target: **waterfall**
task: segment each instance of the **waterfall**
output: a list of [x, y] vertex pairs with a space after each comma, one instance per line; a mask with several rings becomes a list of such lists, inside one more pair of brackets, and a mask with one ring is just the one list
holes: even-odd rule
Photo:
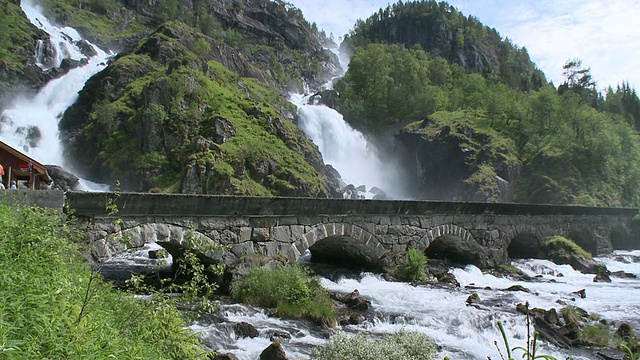
[[[373, 186], [381, 189], [389, 196], [396, 199], [404, 197], [399, 186], [399, 174], [395, 164], [383, 161], [378, 150], [362, 133], [354, 129], [347, 123], [339, 112], [326, 106], [310, 101], [311, 95], [291, 94], [290, 101], [298, 107], [298, 125], [313, 142], [317, 145], [325, 163], [333, 166], [340, 174], [345, 184], [352, 184], [356, 187], [364, 184], [369, 191]], [[339, 59], [342, 70], [341, 74], [325, 84], [325, 88], [331, 89], [335, 80], [343, 76], [349, 61], [332, 49]], [[368, 192], [365, 196], [369, 198], [374, 197], [374, 193]]]
[[22, 95], [15, 99], [10, 107], [0, 115], [0, 136], [4, 142], [44, 164], [58, 165], [65, 168], [65, 164], [59, 139], [58, 123], [64, 111], [76, 101], [78, 94], [88, 79], [106, 66], [105, 62], [110, 54], [87, 42], [98, 54], [88, 59], [77, 45], [82, 39], [76, 30], [68, 27], [59, 27], [52, 25], [42, 13], [41, 9], [26, 1], [22, 1], [22, 9], [33, 24], [47, 32], [50, 36], [50, 42], [41, 41], [37, 44], [35, 57], [42, 68], [46, 70], [61, 65], [64, 59], [79, 61], [86, 64], [71, 70], [61, 77], [50, 81], [34, 96]]

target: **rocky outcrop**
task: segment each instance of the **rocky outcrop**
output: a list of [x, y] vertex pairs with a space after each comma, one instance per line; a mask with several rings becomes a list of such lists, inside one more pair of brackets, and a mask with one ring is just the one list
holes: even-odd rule
[[[192, 193], [303, 196], [328, 196], [324, 162], [316, 146], [288, 119], [288, 102], [274, 91], [261, 88], [266, 80], [258, 70], [233, 49], [201, 34], [184, 24], [169, 22], [143, 40], [132, 54], [120, 54], [105, 70], [88, 81], [77, 102], [65, 112], [60, 124], [63, 141], [74, 166], [87, 178], [104, 183], [121, 182], [122, 188], [131, 190]], [[263, 97], [268, 91], [272, 97], [268, 102]]]
[[449, 125], [440, 126], [438, 122], [426, 118], [416, 129], [406, 128], [396, 136], [396, 146], [408, 175], [408, 189], [415, 189], [411, 195], [419, 199], [494, 202], [513, 202], [516, 184], [520, 175], [521, 164], [507, 148], [494, 148], [493, 134], [488, 134], [454, 121]]
[[0, 6], [0, 23], [2, 23], [2, 33], [0, 39], [0, 113], [8, 104], [13, 94], [39, 88], [46, 82], [45, 72], [36, 64], [37, 60], [35, 57], [37, 40], [48, 40], [48, 34], [31, 24], [21, 9], [19, 1], [10, 1]]
[[80, 185], [80, 181], [78, 177], [59, 166], [55, 165], [46, 165], [47, 172], [53, 181], [53, 189], [58, 189], [67, 191], [70, 190], [78, 190]]
[[279, 342], [274, 342], [262, 351], [259, 357], [260, 360], [288, 360], [285, 352]]

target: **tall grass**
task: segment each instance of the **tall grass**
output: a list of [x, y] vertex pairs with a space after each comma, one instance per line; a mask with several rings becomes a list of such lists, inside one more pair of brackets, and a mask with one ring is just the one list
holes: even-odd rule
[[0, 358], [19, 359], [202, 359], [206, 353], [200, 349], [200, 342], [197, 335], [187, 330], [180, 314], [172, 304], [161, 299], [138, 300], [128, 293], [116, 291], [93, 272], [81, 257], [76, 245], [72, 240], [74, 235], [70, 228], [62, 223], [58, 214], [52, 214], [47, 210], [31, 207], [17, 207], [0, 204], [0, 300]]
[[242, 302], [261, 307], [276, 308], [279, 316], [296, 318], [308, 317], [320, 323], [328, 325], [334, 325], [336, 320], [332, 302], [329, 295], [316, 278], [312, 277], [309, 271], [300, 265], [296, 264], [292, 266], [280, 266], [273, 270], [263, 267], [256, 267], [247, 275], [231, 284], [231, 293], [233, 298]]

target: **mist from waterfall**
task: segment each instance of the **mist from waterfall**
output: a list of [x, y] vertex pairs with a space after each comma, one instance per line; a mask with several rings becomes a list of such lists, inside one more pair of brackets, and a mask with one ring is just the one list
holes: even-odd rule
[[[109, 54], [95, 46], [91, 45], [97, 54], [89, 59], [84, 55], [78, 46], [78, 42], [82, 39], [76, 30], [68, 27], [58, 27], [50, 23], [42, 13], [41, 9], [28, 1], [22, 1], [22, 9], [33, 24], [50, 34], [50, 44], [45, 44], [41, 41], [37, 46], [36, 58], [39, 66], [45, 70], [60, 66], [64, 58], [80, 61], [86, 61], [86, 64], [73, 69], [59, 78], [50, 81], [34, 96], [21, 95], [13, 101], [12, 105], [0, 115], [0, 136], [2, 141], [42, 163], [49, 165], [58, 165], [69, 170], [64, 158], [59, 136], [58, 124], [65, 110], [77, 100], [79, 91], [83, 88], [85, 83], [91, 76], [104, 69]], [[49, 55], [44, 53], [45, 49], [49, 49]], [[85, 185], [91, 182], [83, 181]]]

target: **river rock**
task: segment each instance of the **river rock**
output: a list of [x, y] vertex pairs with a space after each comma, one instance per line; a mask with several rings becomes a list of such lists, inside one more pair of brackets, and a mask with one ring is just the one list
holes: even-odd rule
[[44, 165], [53, 181], [53, 188], [62, 190], [66, 191], [71, 190], [76, 190], [80, 187], [80, 182], [78, 177], [57, 165]]
[[618, 328], [615, 333], [618, 337], [624, 340], [628, 340], [634, 337], [635, 335], [633, 330], [631, 326], [627, 323], [622, 323]]
[[635, 279], [638, 277], [634, 274], [625, 272], [626, 271], [615, 271], [610, 274], [610, 276], [618, 278], [624, 278]]
[[606, 269], [600, 271], [599, 270], [593, 280], [593, 282], [605, 282], [610, 283], [611, 281], [611, 277], [610, 279], [609, 273]]
[[523, 286], [521, 285], [516, 285], [513, 285], [503, 290], [506, 291], [518, 291], [522, 292], [531, 293], [531, 291]]
[[584, 289], [583, 289], [570, 293], [573, 294], [578, 295], [579, 297], [583, 299], [586, 298], [586, 290]]
[[476, 304], [480, 302], [480, 300], [479, 296], [477, 292], [475, 292], [468, 296], [467, 300], [466, 298], [466, 303], [469, 305]]
[[233, 354], [229, 353], [217, 353], [217, 352], [214, 354], [209, 354], [208, 357], [209, 360], [239, 360], [237, 356]]
[[361, 311], [366, 311], [370, 309], [371, 303], [370, 301], [363, 298], [357, 289], [352, 292], [342, 297], [340, 301], [344, 302], [348, 307], [354, 310]]
[[352, 325], [359, 325], [365, 322], [367, 320], [366, 319], [362, 314], [355, 312], [351, 314], [349, 318], [349, 323]]
[[277, 330], [270, 330], [268, 333], [270, 341], [272, 342], [276, 342], [281, 343], [290, 341], [292, 337], [288, 332]]
[[254, 338], [259, 336], [259, 332], [258, 331], [252, 324], [245, 322], [241, 322], [233, 325], [233, 329], [236, 335], [240, 337], [249, 338]]
[[259, 360], [287, 360], [286, 354], [284, 350], [278, 342], [273, 342], [271, 345], [264, 349], [260, 355]]

